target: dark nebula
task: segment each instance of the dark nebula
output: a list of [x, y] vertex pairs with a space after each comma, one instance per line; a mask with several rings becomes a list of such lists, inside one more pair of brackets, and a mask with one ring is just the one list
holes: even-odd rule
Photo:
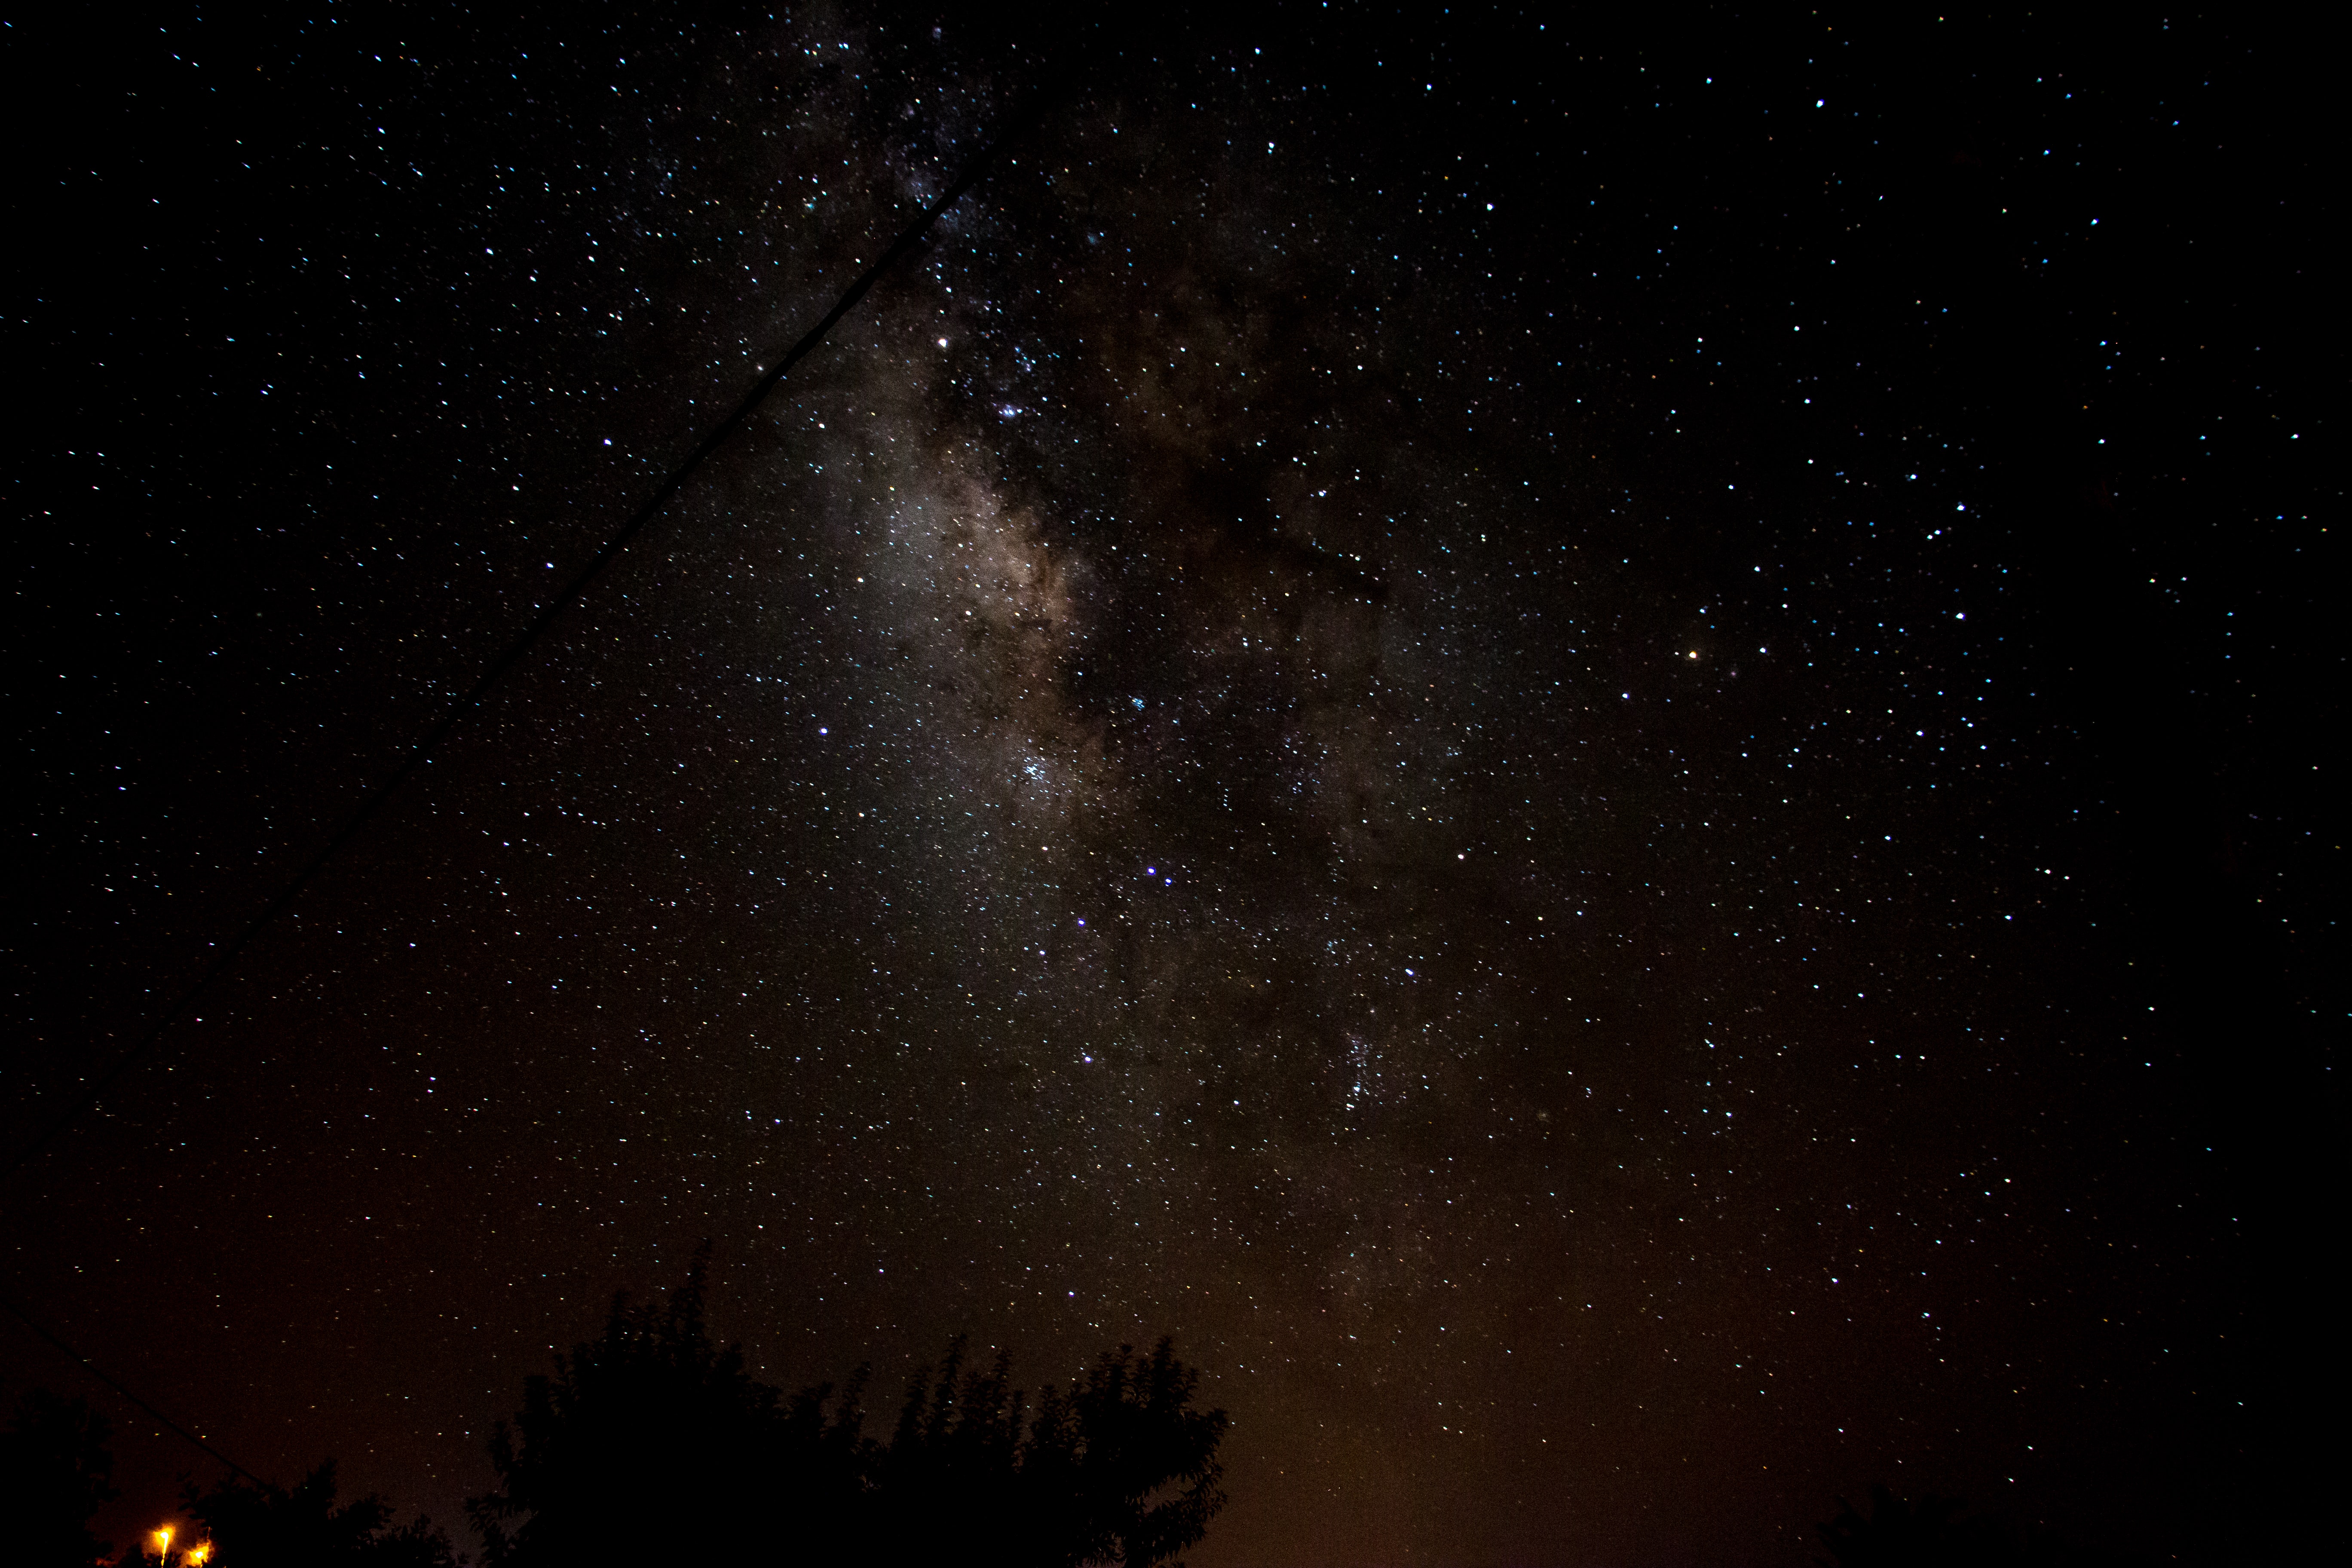
[[[289, 1479], [333, 1452], [346, 1482], [455, 1524], [524, 1376], [714, 1241], [713, 1321], [786, 1386], [876, 1362], [882, 1387], [967, 1330], [1034, 1385], [1108, 1345], [1172, 1334], [1231, 1416], [1228, 1508], [1195, 1564], [1806, 1562], [1814, 1523], [1876, 1481], [2134, 1551], [2227, 1557], [2288, 1405], [2257, 1349], [2309, 1286], [2288, 1253], [2332, 1118], [2323, 677], [2327, 533], [2307, 374], [2313, 151], [2263, 40], [2147, 15], [2100, 35], [1977, 22], [1629, 25], [1298, 5], [1223, 25], [1052, 29], [849, 8], [505, 26], [439, 6], [336, 8], [237, 26], [194, 15], [57, 42], [86, 125], [50, 124], [18, 209], [47, 247], [16, 292], [25, 381], [12, 679], [19, 750], [10, 1138], [29, 1139], [163, 1009], [752, 382], [1035, 93], [1058, 96], [159, 1048], [5, 1193], [8, 1295], [249, 1468]], [[166, 1510], [194, 1457], [11, 1323], [6, 1381], [89, 1394], [122, 1428], [118, 1542]]]

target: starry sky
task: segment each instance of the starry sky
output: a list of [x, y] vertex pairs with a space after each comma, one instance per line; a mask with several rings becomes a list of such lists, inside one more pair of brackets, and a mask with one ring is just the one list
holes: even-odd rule
[[[884, 1389], [964, 1331], [1034, 1385], [1108, 1345], [1171, 1333], [1231, 1415], [1228, 1507], [1196, 1564], [1800, 1563], [1839, 1492], [1937, 1489], [2084, 1540], [2194, 1557], [2243, 1536], [2255, 1489], [2289, 1479], [2280, 1342], [2317, 1325], [2310, 1220], [2335, 1104], [2337, 647], [2322, 595], [2339, 506], [2316, 377], [2314, 113], [2273, 41], [2185, 16], [2076, 34], [2032, 19], [1745, 23], [1297, 5], [1236, 21], [1075, 26], [845, 6], [551, 18], [382, 5], [142, 21], [11, 45], [71, 90], [28, 165], [12, 333], [26, 373], [9, 688], [18, 744], [6, 1136], [21, 1145], [151, 1024], [715, 423], [1007, 122], [1038, 116], [142, 1064], [0, 1194], [10, 1298], [250, 1468], [285, 1479], [334, 1452], [349, 1482], [454, 1523], [524, 1376], [713, 1241], [715, 1323], [787, 1387], [875, 1362]], [[5, 1380], [90, 1394], [120, 1426], [121, 1541], [196, 1460], [9, 1323]]]

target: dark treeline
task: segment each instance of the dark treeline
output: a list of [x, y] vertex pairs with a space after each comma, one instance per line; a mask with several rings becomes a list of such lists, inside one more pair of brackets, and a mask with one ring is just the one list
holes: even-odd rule
[[[866, 1373], [790, 1395], [749, 1375], [740, 1347], [715, 1344], [705, 1320], [705, 1270], [699, 1259], [687, 1283], [661, 1304], [616, 1300], [601, 1336], [557, 1357], [553, 1374], [527, 1379], [521, 1407], [489, 1443], [499, 1487], [467, 1505], [486, 1568], [711, 1562], [732, 1564], [957, 1563], [1046, 1568], [1169, 1563], [1201, 1539], [1223, 1500], [1216, 1453], [1227, 1424], [1223, 1411], [1193, 1407], [1198, 1375], [1164, 1340], [1147, 1355], [1126, 1346], [1104, 1353], [1065, 1389], [1048, 1384], [1033, 1399], [1011, 1384], [1006, 1357], [975, 1367], [960, 1341], [910, 1383], [887, 1440], [866, 1432]], [[84, 1405], [37, 1391], [18, 1412], [0, 1460], [10, 1542], [0, 1561], [69, 1564], [203, 1562], [210, 1568], [453, 1568], [460, 1561], [446, 1533], [424, 1519], [395, 1529], [390, 1504], [373, 1495], [339, 1504], [331, 1460], [289, 1489], [233, 1478], [184, 1495], [188, 1527], [163, 1551], [151, 1536], [113, 1559], [89, 1522], [114, 1497], [105, 1422]]]
[[[663, 1304], [616, 1299], [601, 1336], [557, 1357], [552, 1374], [526, 1379], [521, 1407], [490, 1439], [498, 1488], [468, 1503], [484, 1568], [591, 1564], [966, 1564], [980, 1568], [1148, 1568], [1199, 1542], [1223, 1500], [1216, 1456], [1227, 1416], [1192, 1406], [1198, 1375], [1162, 1341], [1150, 1354], [1108, 1351], [1065, 1390], [1048, 1384], [1033, 1402], [1009, 1382], [1007, 1359], [971, 1366], [961, 1341], [908, 1384], [887, 1441], [866, 1431], [865, 1373], [790, 1395], [749, 1375], [740, 1346], [715, 1344], [705, 1320], [705, 1273], [701, 1261]], [[331, 1459], [289, 1489], [233, 1478], [184, 1492], [185, 1528], [166, 1548], [149, 1536], [115, 1557], [89, 1522], [114, 1496], [107, 1424], [84, 1403], [34, 1390], [0, 1438], [0, 1563], [228, 1568], [455, 1568], [466, 1561], [429, 1520], [395, 1527], [391, 1504], [373, 1494], [340, 1503]], [[2126, 1560], [2007, 1532], [1948, 1498], [1902, 1499], [1874, 1488], [1866, 1508], [1845, 1504], [1820, 1531], [1822, 1568], [2120, 1568]]]
[[1066, 1392], [1046, 1386], [1031, 1410], [1001, 1357], [986, 1370], [967, 1366], [960, 1342], [941, 1367], [917, 1374], [887, 1443], [865, 1434], [862, 1372], [841, 1389], [820, 1385], [790, 1397], [748, 1376], [739, 1349], [715, 1347], [704, 1323], [700, 1267], [664, 1308], [616, 1302], [602, 1338], [559, 1358], [554, 1375], [528, 1380], [522, 1410], [490, 1443], [500, 1489], [469, 1505], [489, 1568], [713, 1555], [719, 1562], [961, 1563], [1060, 1568], [1095, 1563], [1160, 1564], [1199, 1541], [1223, 1500], [1215, 1453], [1227, 1424], [1223, 1411], [1192, 1408], [1197, 1376], [1163, 1342], [1147, 1356], [1124, 1347], [1103, 1356]]

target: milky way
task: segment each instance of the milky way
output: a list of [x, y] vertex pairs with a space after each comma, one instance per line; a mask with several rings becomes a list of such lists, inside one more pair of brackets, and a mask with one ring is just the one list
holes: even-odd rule
[[[2095, 1530], [2166, 1484], [2124, 1413], [2159, 1406], [2231, 1453], [2230, 1305], [2178, 1283], [2227, 1255], [2234, 1221], [2179, 1039], [2152, 1032], [2165, 942], [2119, 876], [2113, 770], [2079, 727], [2101, 700], [2052, 614], [2123, 434], [2069, 392], [2126, 329], [2074, 318], [2137, 212], [2090, 174], [2058, 184], [2021, 149], [2099, 132], [1993, 41], [1923, 88], [1825, 39], [1579, 42], [1535, 21], [1367, 25], [1304, 12], [1266, 37], [1003, 41], [804, 12], [745, 29], [488, 37], [457, 23], [255, 45], [258, 81], [328, 73], [248, 192], [344, 191], [252, 240], [204, 364], [226, 403], [176, 416], [266, 456], [226, 480], [137, 428], [135, 585], [82, 568], [55, 605], [145, 605], [136, 656], [38, 744], [72, 900], [31, 1004], [48, 1089], [172, 990], [761, 373], [1067, 60], [1083, 62], [1036, 122], [802, 366], [147, 1070], [35, 1173], [40, 1213], [12, 1285], [136, 1384], [275, 1474], [341, 1453], [347, 1478], [447, 1519], [488, 1479], [479, 1440], [549, 1352], [591, 1331], [612, 1289], [666, 1288], [711, 1237], [717, 1324], [787, 1385], [876, 1362], [887, 1386], [959, 1331], [1008, 1349], [1033, 1385], [1107, 1344], [1172, 1333], [1232, 1415], [1228, 1509], [1198, 1563], [1801, 1560], [1831, 1497], [1884, 1480]], [[127, 765], [141, 805], [93, 793]], [[184, 1461], [126, 1448], [134, 1479]]]

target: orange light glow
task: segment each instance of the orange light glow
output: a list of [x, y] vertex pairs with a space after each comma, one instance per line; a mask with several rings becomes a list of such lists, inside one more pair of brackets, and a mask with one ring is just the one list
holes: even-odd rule
[[183, 1563], [191, 1568], [197, 1568], [208, 1562], [213, 1545], [207, 1541], [186, 1549], [183, 1555]]
[[151, 1532], [159, 1554], [168, 1563], [174, 1530], [171, 1525], [159, 1527]]

